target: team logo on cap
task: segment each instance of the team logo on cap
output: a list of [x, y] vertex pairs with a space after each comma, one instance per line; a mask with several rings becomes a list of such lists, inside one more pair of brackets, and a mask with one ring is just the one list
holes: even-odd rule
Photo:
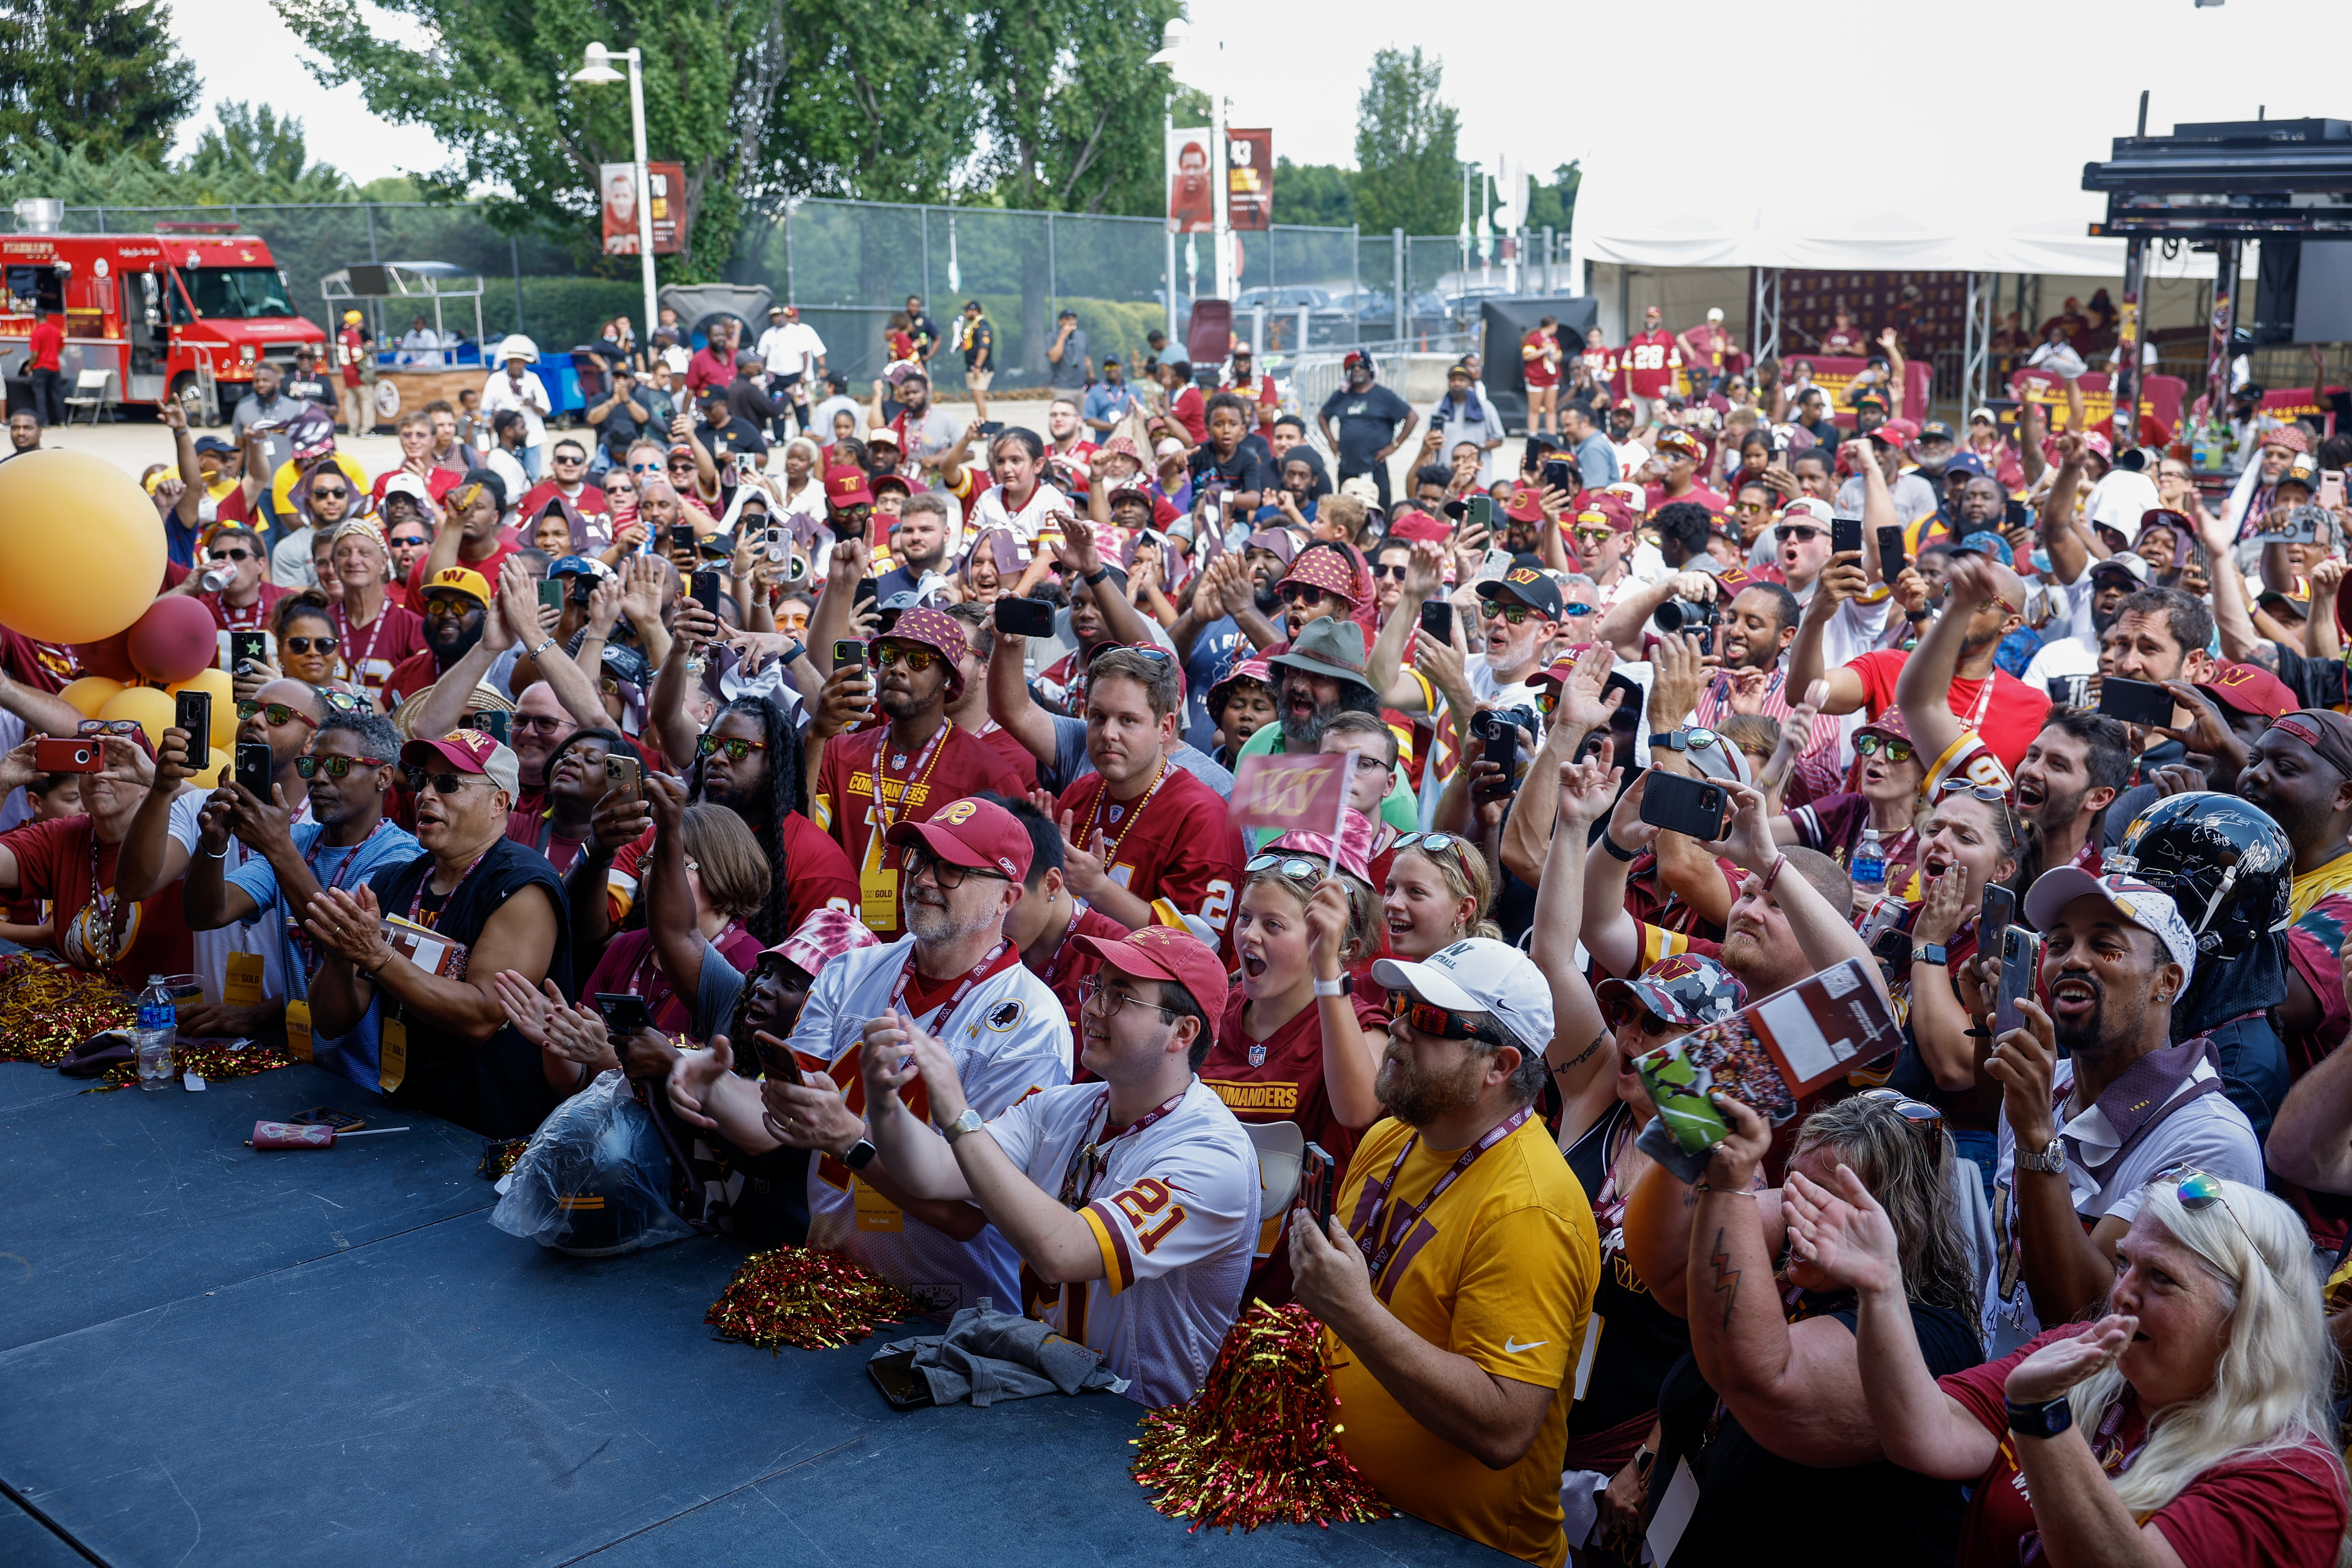
[[2250, 683], [2252, 671], [2248, 666], [2240, 665], [2227, 667], [2213, 684], [2224, 687], [2234, 687]]
[[1701, 973], [1699, 964], [1689, 954], [1680, 954], [1661, 962], [1651, 968], [1643, 978], [1659, 980], [1674, 980]]
[[938, 814], [939, 819], [951, 826], [961, 826], [975, 815], [978, 803], [965, 798], [952, 803]]
[[1514, 584], [1528, 584], [1540, 580], [1542, 574], [1531, 568], [1520, 568], [1512, 572], [1507, 576], [1506, 581]]
[[984, 1023], [989, 1029], [995, 1032], [1008, 1032], [1019, 1024], [1025, 1012], [1025, 1005], [1020, 999], [1009, 999], [996, 1005], [984, 1016]]

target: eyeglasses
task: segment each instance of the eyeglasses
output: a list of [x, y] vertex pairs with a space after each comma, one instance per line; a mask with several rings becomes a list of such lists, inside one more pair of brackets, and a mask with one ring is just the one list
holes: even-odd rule
[[333, 499], [348, 499], [351, 494], [349, 489], [341, 487], [328, 489], [318, 488], [314, 486], [310, 492], [312, 500]]
[[1313, 884], [1321, 882], [1327, 874], [1326, 869], [1312, 860], [1300, 857], [1269, 853], [1257, 856], [1245, 862], [1244, 870], [1249, 875], [1273, 870], [1286, 879]]
[[1862, 1091], [1856, 1098], [1876, 1101], [1890, 1106], [1897, 1114], [1916, 1127], [1933, 1132], [1940, 1132], [1944, 1126], [1943, 1113], [1934, 1106], [1913, 1099], [1893, 1089], [1878, 1088]]
[[1883, 752], [1889, 763], [1898, 763], [1910, 760], [1915, 754], [1916, 749], [1912, 742], [1906, 739], [1881, 736], [1874, 733], [1864, 733], [1854, 738], [1853, 748], [1858, 755], [1868, 757]]
[[935, 663], [942, 662], [942, 656], [934, 650], [924, 647], [911, 647], [887, 641], [877, 644], [871, 658], [876, 667], [886, 669], [902, 664], [910, 673], [920, 674], [929, 671]]
[[1804, 544], [1822, 536], [1825, 531], [1816, 526], [1808, 524], [1783, 524], [1775, 529], [1776, 539], [1783, 542], [1791, 541]]
[[288, 651], [297, 654], [307, 654], [314, 649], [322, 653], [332, 653], [338, 646], [338, 639], [331, 636], [314, 637], [289, 637], [282, 639], [283, 646]]
[[1391, 1020], [1404, 1023], [1419, 1033], [1440, 1038], [1476, 1040], [1496, 1046], [1509, 1043], [1491, 1023], [1459, 1014], [1422, 1000], [1407, 990], [1391, 990], [1388, 994]]
[[263, 704], [252, 700], [244, 700], [237, 703], [237, 716], [240, 721], [248, 720], [258, 714], [263, 716], [267, 724], [272, 727], [279, 727], [295, 721], [314, 731], [318, 728], [317, 721], [288, 705], [280, 703]]
[[314, 779], [322, 773], [329, 778], [339, 780], [345, 778], [354, 767], [378, 767], [391, 765], [392, 760], [373, 757], [351, 757], [341, 755], [315, 756], [306, 755], [296, 759], [294, 765], [299, 775], [305, 780]]
[[766, 742], [705, 734], [698, 738], [696, 745], [698, 758], [706, 759], [722, 752], [729, 762], [740, 763], [754, 752], [763, 752], [769, 748]]
[[78, 735], [128, 736], [142, 732], [143, 727], [139, 721], [128, 720], [108, 720], [86, 719], [79, 722], [77, 731]]
[[255, 559], [253, 552], [241, 549], [214, 549], [208, 552], [210, 559], [215, 562], [225, 562], [241, 563]]
[[509, 730], [529, 730], [553, 733], [572, 722], [568, 718], [560, 716], [530, 715], [517, 713], [509, 718]]
[[404, 770], [404, 777], [411, 793], [421, 794], [428, 787], [444, 795], [456, 793], [467, 784], [489, 782], [485, 775], [469, 775], [452, 773], [431, 773], [422, 767], [410, 767]]
[[1154, 1010], [1171, 1019], [1175, 1016], [1174, 1010], [1164, 1004], [1150, 1003], [1126, 991], [1109, 986], [1097, 974], [1081, 980], [1078, 988], [1082, 1008], [1100, 1001], [1102, 1016], [1107, 1019], [1117, 1016], [1123, 1007], [1130, 1005], [1139, 1008]]
[[1408, 568], [1407, 563], [1389, 563], [1383, 564], [1374, 563], [1371, 568], [1372, 573], [1376, 579], [1401, 581], [1405, 577]]
[[2158, 1173], [2155, 1180], [2171, 1182], [2176, 1199], [2183, 1209], [2191, 1213], [2200, 1213], [2218, 1203], [2230, 1215], [2259, 1258], [2263, 1257], [2263, 1251], [2229, 1203], [2221, 1178], [2183, 1163]]
[[910, 883], [928, 871], [940, 890], [952, 891], [960, 888], [969, 878], [976, 876], [1000, 880], [1011, 880], [1000, 873], [981, 868], [968, 867], [943, 860], [919, 845], [909, 845], [904, 849], [901, 865]]

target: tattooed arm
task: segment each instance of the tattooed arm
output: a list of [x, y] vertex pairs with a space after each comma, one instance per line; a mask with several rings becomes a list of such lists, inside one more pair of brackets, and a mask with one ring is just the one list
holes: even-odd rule
[[[1821, 1316], [1790, 1325], [1783, 1314], [1773, 1262], [1783, 1235], [1777, 1198], [1756, 1191], [1755, 1181], [1771, 1133], [1763, 1118], [1735, 1100], [1715, 1097], [1733, 1131], [1715, 1151], [1692, 1210], [1685, 1294], [1693, 1352], [1702, 1373], [1757, 1442], [1796, 1463], [1824, 1468], [1856, 1465], [1883, 1457], [1864, 1397], [1853, 1331], [1835, 1317]], [[1772, 1240], [1767, 1241], [1767, 1203]]]

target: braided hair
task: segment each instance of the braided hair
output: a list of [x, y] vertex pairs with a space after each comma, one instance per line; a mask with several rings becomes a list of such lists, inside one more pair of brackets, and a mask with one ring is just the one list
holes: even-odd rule
[[[730, 715], [741, 714], [753, 718], [761, 728], [768, 782], [765, 825], [756, 835], [772, 873], [765, 899], [744, 925], [764, 945], [772, 945], [790, 935], [787, 899], [788, 867], [783, 840], [784, 820], [792, 813], [804, 813], [803, 784], [804, 756], [800, 731], [790, 715], [777, 703], [763, 695], [738, 697], [719, 709], [704, 733], [709, 734]], [[705, 759], [697, 756], [687, 779], [689, 799], [700, 800], [704, 790]]]

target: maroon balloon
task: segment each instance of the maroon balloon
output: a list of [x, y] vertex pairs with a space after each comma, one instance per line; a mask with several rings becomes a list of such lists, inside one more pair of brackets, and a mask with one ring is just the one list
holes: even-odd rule
[[131, 630], [127, 629], [98, 642], [72, 645], [72, 650], [83, 672], [127, 683], [135, 681], [139, 677], [127, 647]]
[[203, 602], [186, 595], [158, 598], [126, 634], [130, 660], [148, 680], [167, 684], [187, 679], [215, 661], [217, 646], [217, 626], [211, 612]]

